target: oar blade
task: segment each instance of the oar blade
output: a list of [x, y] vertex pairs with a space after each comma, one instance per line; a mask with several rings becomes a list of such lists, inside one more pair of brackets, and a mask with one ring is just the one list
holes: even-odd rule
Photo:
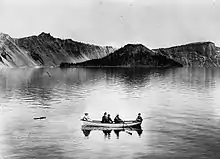
[[130, 135], [132, 135], [132, 133], [128, 131], [124, 131]]

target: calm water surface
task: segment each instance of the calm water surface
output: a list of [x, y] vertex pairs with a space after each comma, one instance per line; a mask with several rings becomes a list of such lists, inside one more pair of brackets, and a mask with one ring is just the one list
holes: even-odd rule
[[[68, 69], [62, 70], [57, 68], [55, 69], [9, 69], [0, 71], [0, 158], [26, 159], [33, 158], [134, 158], [157, 158], [161, 159], [180, 158], [220, 158], [220, 69], [189, 68], [167, 69]], [[104, 111], [110, 112], [113, 118], [118, 112], [123, 119], [135, 119], [138, 112], [141, 112], [144, 119], [142, 125], [143, 133], [132, 131], [132, 135], [124, 131], [117, 133], [113, 131], [108, 133], [98, 130], [90, 131], [86, 133], [81, 130], [80, 119], [84, 112], [89, 112], [91, 119], [100, 119]], [[34, 117], [46, 116], [46, 120], [33, 120]]]

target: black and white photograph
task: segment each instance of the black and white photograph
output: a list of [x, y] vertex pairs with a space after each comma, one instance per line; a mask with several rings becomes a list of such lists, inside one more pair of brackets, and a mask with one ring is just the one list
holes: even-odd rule
[[220, 0], [215, 0], [0, 0], [0, 159], [220, 159]]

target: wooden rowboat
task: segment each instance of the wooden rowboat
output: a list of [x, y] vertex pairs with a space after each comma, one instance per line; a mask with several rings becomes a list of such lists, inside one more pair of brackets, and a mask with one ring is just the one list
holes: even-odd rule
[[139, 127], [141, 126], [141, 122], [133, 121], [125, 121], [122, 123], [101, 123], [101, 121], [94, 120], [90, 121], [85, 121], [81, 120], [81, 122], [82, 126], [93, 127], [98, 127], [113, 128], [120, 128], [135, 127]]

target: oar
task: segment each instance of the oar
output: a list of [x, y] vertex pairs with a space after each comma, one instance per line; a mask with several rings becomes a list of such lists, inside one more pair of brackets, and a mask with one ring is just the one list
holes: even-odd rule
[[[124, 131], [130, 135], [132, 135], [132, 133], [127, 130]], [[123, 120], [123, 124], [129, 126], [124, 122]]]
[[132, 135], [132, 133], [126, 130], [124, 131], [130, 135]]

